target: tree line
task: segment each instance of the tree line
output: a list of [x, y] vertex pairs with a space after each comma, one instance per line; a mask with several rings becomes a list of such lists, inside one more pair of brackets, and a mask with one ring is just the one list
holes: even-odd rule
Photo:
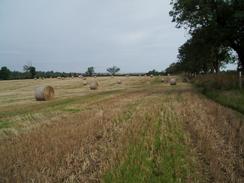
[[[170, 65], [165, 71], [171, 73], [183, 72], [191, 74], [208, 73], [218, 73], [221, 67], [222, 67], [229, 63], [234, 63], [237, 59], [238, 65], [238, 70], [243, 71], [244, 69], [244, 0], [196, 0], [192, 1], [186, 0], [171, 0], [172, 9], [169, 14], [172, 18], [172, 22], [175, 22], [177, 28], [186, 28], [191, 37], [179, 48], [178, 61]], [[232, 53], [235, 52], [237, 56]]]
[[32, 66], [27, 66], [26, 64], [23, 68], [23, 72], [17, 71], [12, 71], [5, 66], [1, 67], [0, 72], [0, 80], [6, 80], [23, 79], [28, 79], [41, 78], [45, 78], [62, 77], [66, 77], [77, 76], [80, 74], [78, 73], [70, 73], [62, 72], [46, 71], [48, 72], [40, 71], [36, 71], [36, 68]]
[[46, 78], [65, 77], [77, 77], [81, 75], [86, 76], [93, 76], [95, 75], [100, 76], [105, 76], [116, 75], [120, 70], [121, 69], [116, 66], [108, 67], [106, 71], [109, 73], [96, 73], [94, 67], [88, 67], [86, 72], [84, 73], [68, 72], [70, 73], [65, 72], [43, 71], [36, 71], [36, 69], [34, 66], [24, 65], [23, 68], [23, 72], [17, 71], [12, 71], [8, 68], [5, 66], [1, 67], [0, 72], [0, 80], [4, 80], [23, 79], [27, 79], [42, 78]]

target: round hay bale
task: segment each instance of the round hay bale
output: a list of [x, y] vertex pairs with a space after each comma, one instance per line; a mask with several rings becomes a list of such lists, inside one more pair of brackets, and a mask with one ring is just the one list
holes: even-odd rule
[[117, 84], [122, 84], [122, 82], [123, 81], [119, 80], [118, 79]]
[[88, 84], [87, 81], [84, 81], [83, 84], [85, 86]]
[[164, 78], [162, 78], [161, 81], [163, 84], [165, 82]]
[[86, 80], [88, 78], [84, 77], [83, 80]]
[[49, 86], [40, 86], [36, 88], [35, 91], [35, 97], [37, 101], [44, 101], [51, 100], [54, 96], [55, 93], [53, 87]]
[[89, 88], [92, 90], [96, 90], [98, 87], [98, 82], [96, 81], [92, 81], [91, 83], [90, 81]]
[[169, 85], [176, 85], [176, 80], [177, 79], [174, 78], [170, 79], [169, 83], [171, 84]]
[[153, 75], [150, 75], [151, 78], [153, 78]]

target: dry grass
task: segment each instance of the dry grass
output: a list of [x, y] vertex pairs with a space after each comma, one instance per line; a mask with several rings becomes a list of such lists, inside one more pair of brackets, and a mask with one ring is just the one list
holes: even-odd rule
[[178, 96], [180, 101], [181, 102], [177, 102], [178, 107], [177, 108], [185, 123], [187, 131], [191, 134], [193, 143], [197, 149], [202, 159], [207, 167], [204, 171], [210, 175], [209, 182], [244, 182], [244, 120], [242, 115], [229, 109], [223, 107], [191, 91], [191, 92], [184, 93]]
[[[115, 79], [107, 78], [96, 78], [100, 85], [98, 91], [90, 91], [88, 87], [83, 86], [83, 81], [79, 79], [61, 80], [56, 79], [44, 80], [21, 81], [1, 82], [5, 89], [0, 88], [0, 124], [4, 124], [2, 130], [0, 145], [0, 182], [124, 182], [211, 182], [243, 182], [244, 163], [243, 159], [244, 133], [243, 116], [229, 109], [223, 107], [205, 98], [189, 85], [180, 83], [173, 87], [166, 83], [161, 83], [160, 78], [138, 77], [118, 78], [123, 81], [121, 85], [117, 85]], [[34, 97], [30, 95], [34, 86], [42, 83], [54, 86], [57, 95], [54, 101], [38, 103], [34, 102]], [[22, 96], [15, 96], [16, 91], [21, 92]], [[10, 131], [6, 136], [6, 127]], [[14, 130], [17, 134], [9, 133]]]

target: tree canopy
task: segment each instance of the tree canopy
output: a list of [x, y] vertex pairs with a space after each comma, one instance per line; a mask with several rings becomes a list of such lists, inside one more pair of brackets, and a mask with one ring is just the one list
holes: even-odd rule
[[23, 69], [26, 73], [29, 73], [31, 78], [33, 79], [36, 75], [36, 68], [32, 66], [25, 65], [24, 64]]
[[115, 75], [117, 72], [121, 71], [119, 70], [121, 69], [116, 66], [112, 66], [114, 67], [107, 68], [107, 73], [108, 71], [111, 75]]
[[94, 67], [88, 67], [88, 68], [85, 74], [89, 76], [93, 76], [95, 74], [95, 70]]
[[[187, 69], [193, 71], [190, 67], [195, 68], [195, 70], [213, 70], [218, 71], [219, 67], [225, 63], [232, 62], [233, 58], [230, 53], [230, 49], [235, 50], [238, 55], [240, 68], [244, 69], [244, 1], [242, 0], [171, 0], [171, 4], [173, 7], [171, 12], [170, 10], [170, 16], [172, 17], [172, 21], [176, 23], [177, 28], [183, 27], [187, 29], [192, 37], [179, 50], [179, 60]], [[197, 69], [194, 67], [202, 67]]]
[[5, 80], [9, 79], [10, 77], [11, 72], [7, 67], [3, 66], [2, 68], [1, 66], [0, 75], [0, 79]]

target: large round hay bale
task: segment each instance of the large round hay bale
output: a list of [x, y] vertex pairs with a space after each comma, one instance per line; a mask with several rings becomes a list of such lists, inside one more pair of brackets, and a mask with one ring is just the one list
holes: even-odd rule
[[117, 84], [122, 84], [122, 82], [123, 81], [119, 80], [118, 79]]
[[177, 79], [174, 78], [170, 79], [169, 83], [171, 84], [169, 85], [176, 85], [176, 80]]
[[91, 83], [90, 81], [89, 88], [92, 90], [96, 90], [98, 87], [98, 82], [96, 81], [92, 81]]
[[161, 82], [164, 83], [165, 81], [165, 79], [163, 78], [161, 78]]
[[88, 84], [87, 81], [84, 81], [83, 84], [85, 86]]
[[36, 88], [35, 91], [35, 97], [37, 101], [45, 101], [49, 100], [53, 98], [55, 93], [53, 87], [49, 86], [40, 86]]

